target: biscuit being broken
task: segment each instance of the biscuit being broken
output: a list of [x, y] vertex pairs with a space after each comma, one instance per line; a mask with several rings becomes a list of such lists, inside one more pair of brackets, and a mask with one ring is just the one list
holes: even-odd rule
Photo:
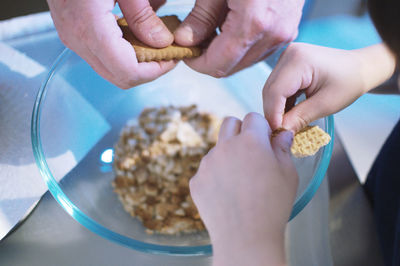
[[[295, 134], [291, 148], [291, 153], [296, 157], [301, 158], [313, 155], [317, 153], [320, 148], [326, 145], [330, 142], [331, 138], [329, 134], [328, 134], [318, 126], [307, 126]], [[275, 137], [277, 135], [286, 129], [278, 129], [273, 131], [271, 137]]]
[[[201, 55], [202, 50], [199, 46], [187, 47], [180, 46], [175, 43], [163, 48], [154, 48], [147, 45], [142, 42], [135, 37], [129, 28], [125, 18], [119, 18], [117, 22], [123, 33], [123, 37], [130, 42], [133, 47], [135, 51], [138, 62], [163, 61], [174, 60], [181, 60], [185, 58], [191, 58], [196, 57]], [[177, 29], [181, 22], [176, 16], [165, 16], [160, 18], [167, 27], [172, 34], [176, 29]]]

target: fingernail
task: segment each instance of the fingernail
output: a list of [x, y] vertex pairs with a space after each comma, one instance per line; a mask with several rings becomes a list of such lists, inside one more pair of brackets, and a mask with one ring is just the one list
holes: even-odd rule
[[179, 37], [180, 41], [192, 43], [193, 41], [193, 30], [190, 26], [186, 25], [182, 27], [177, 31], [178, 39]]
[[155, 41], [160, 42], [161, 39], [161, 41], [168, 40], [170, 37], [170, 33], [166, 30], [165, 30], [164, 26], [160, 25], [156, 25], [158, 26], [153, 27], [150, 32], [150, 37]]
[[289, 130], [282, 131], [279, 135], [282, 140], [282, 142], [281, 142], [283, 147], [282, 148], [287, 151], [290, 151], [290, 147], [291, 147], [293, 141], [294, 135], [293, 131]]

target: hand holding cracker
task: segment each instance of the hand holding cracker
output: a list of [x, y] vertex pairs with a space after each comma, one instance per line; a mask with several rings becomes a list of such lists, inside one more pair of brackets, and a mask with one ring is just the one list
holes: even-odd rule
[[203, 55], [197, 58], [184, 61], [194, 70], [217, 77], [222, 77], [230, 75], [236, 72], [264, 59], [279, 47], [293, 40], [297, 34], [297, 28], [301, 17], [304, 0], [288, 0], [284, 1], [262, 0], [197, 0], [192, 11], [175, 33], [175, 42], [184, 46], [192, 46], [197, 45], [212, 37], [217, 28], [221, 28], [221, 34], [214, 38]]
[[[265, 116], [274, 130], [282, 127], [297, 133], [313, 121], [335, 113], [348, 106], [363, 94], [389, 78], [395, 67], [395, 59], [384, 45], [377, 45], [357, 50], [341, 50], [300, 43], [292, 43], [282, 55], [277, 65], [268, 78], [263, 91], [263, 102]], [[301, 93], [305, 93], [306, 100], [294, 106], [297, 96]], [[376, 65], [381, 66], [376, 69]]]
[[[152, 47], [141, 42], [132, 32], [129, 28], [125, 18], [120, 18], [122, 19], [118, 19], [118, 23], [123, 33], [123, 37], [128, 41], [129, 41], [135, 50], [136, 55], [138, 62], [164, 61], [175, 60], [180, 60], [186, 58], [191, 58], [195, 57], [200, 56], [201, 52], [201, 48], [197, 46], [189, 47], [184, 47], [173, 43], [165, 47], [159, 48]], [[160, 18], [165, 25], [172, 34], [179, 26], [181, 22], [180, 21], [177, 16], [165, 16]]]
[[[172, 69], [177, 64], [173, 61], [138, 63], [134, 50], [130, 43], [125, 40], [112, 12], [115, 4], [115, 0], [70, 0], [66, 1], [48, 0], [51, 13], [55, 26], [63, 43], [89, 63], [94, 70], [107, 80], [124, 89], [153, 80]], [[171, 44], [174, 38], [172, 34], [154, 12], [165, 0], [118, 0], [119, 5], [125, 17], [128, 18], [127, 23], [134, 34], [140, 41], [152, 47], [162, 48]]]
[[207, 228], [213, 245], [213, 265], [285, 265], [284, 238], [285, 226], [289, 218], [296, 195], [298, 180], [297, 172], [291, 160], [289, 151], [293, 135], [288, 131], [282, 132], [271, 140], [266, 132], [272, 132], [265, 118], [261, 114], [251, 113], [244, 118], [243, 122], [233, 117], [226, 118], [221, 125], [217, 145], [202, 159], [197, 174], [190, 180], [190, 189], [192, 197]]

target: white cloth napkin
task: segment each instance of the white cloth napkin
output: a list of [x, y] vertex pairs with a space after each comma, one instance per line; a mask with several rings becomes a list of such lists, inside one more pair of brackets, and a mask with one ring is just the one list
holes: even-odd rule
[[[37, 92], [45, 77], [48, 69], [6, 43], [7, 38], [23, 37], [25, 34], [34, 35], [44, 31], [54, 30], [49, 13], [38, 13], [40, 14], [0, 22], [0, 65], [0, 239], [4, 237], [17, 223], [27, 215], [47, 189], [37, 167], [33, 156], [30, 133], [32, 111]], [[47, 138], [57, 149], [51, 154], [47, 154], [49, 164], [56, 178], [60, 179], [71, 170], [104, 135], [110, 128], [109, 124], [103, 118], [69, 83], [61, 78], [57, 78], [56, 81], [60, 96], [57, 102], [46, 102], [47, 106], [53, 105], [58, 112], [45, 112], [47, 122], [42, 124], [42, 138]], [[65, 134], [66, 138], [51, 137], [60, 135], [63, 130], [68, 130], [72, 132], [82, 132], [79, 142], [73, 141]], [[63, 100], [74, 98], [73, 104]], [[42, 56], [47, 56], [44, 50]]]

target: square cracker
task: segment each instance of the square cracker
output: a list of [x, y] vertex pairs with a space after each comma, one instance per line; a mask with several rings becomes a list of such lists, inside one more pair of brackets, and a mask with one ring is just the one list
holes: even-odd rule
[[[330, 142], [331, 138], [329, 134], [328, 134], [323, 130], [317, 126], [307, 126], [295, 134], [291, 148], [291, 153], [296, 157], [301, 158], [313, 155], [317, 153], [320, 148], [326, 145]], [[278, 128], [272, 132], [271, 137], [272, 138], [276, 137], [279, 133], [287, 129], [282, 128]]]
[[303, 157], [311, 156], [317, 153], [320, 148], [326, 145], [330, 142], [331, 138], [329, 134], [328, 134], [323, 130], [317, 126], [308, 126], [295, 134], [291, 148], [291, 153], [296, 157], [302, 158]]

